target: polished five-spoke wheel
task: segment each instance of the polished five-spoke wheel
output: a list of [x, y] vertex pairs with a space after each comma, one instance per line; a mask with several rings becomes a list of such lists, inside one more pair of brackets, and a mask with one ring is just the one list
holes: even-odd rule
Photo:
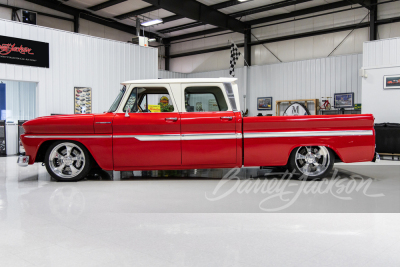
[[90, 158], [88, 153], [85, 147], [78, 143], [70, 141], [71, 142], [64, 142], [60, 141], [51, 145], [48, 149], [45, 157], [45, 161], [46, 167], [48, 171], [52, 177], [59, 181], [77, 181], [81, 179], [87, 175], [90, 169]]
[[290, 157], [289, 161], [288, 166], [291, 171], [295, 170], [295, 172], [299, 173], [304, 176], [312, 178], [320, 178], [324, 176], [331, 171], [334, 161], [334, 155], [331, 150], [323, 146], [305, 146], [294, 149]]

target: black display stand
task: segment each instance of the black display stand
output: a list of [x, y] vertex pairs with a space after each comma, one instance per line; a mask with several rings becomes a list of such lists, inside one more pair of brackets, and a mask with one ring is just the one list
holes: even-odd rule
[[22, 146], [21, 139], [20, 140], [21, 135], [25, 133], [24, 131], [24, 127], [23, 129], [22, 124], [26, 122], [28, 120], [18, 120], [18, 152], [20, 155], [24, 155], [25, 153], [24, 147]]
[[6, 125], [5, 120], [0, 120], [0, 156], [5, 156], [7, 155], [6, 150]]
[[321, 110], [321, 115], [333, 115], [350, 114], [361, 114], [361, 110], [349, 110], [341, 109], [337, 109], [335, 110]]

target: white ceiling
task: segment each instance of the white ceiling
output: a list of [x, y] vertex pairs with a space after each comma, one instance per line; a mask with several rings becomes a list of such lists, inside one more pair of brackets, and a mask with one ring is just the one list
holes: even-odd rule
[[[98, 11], [92, 11], [87, 8], [104, 2], [108, 0], [69, 0], [64, 4], [77, 8], [87, 10], [97, 15], [108, 18], [112, 18], [118, 15], [151, 6], [150, 4], [141, 0], [129, 0]], [[341, 0], [314, 0], [305, 3], [253, 14], [241, 18], [241, 21], [247, 21], [290, 12], [297, 10], [339, 1]], [[280, 2], [283, 0], [250, 0], [240, 4], [222, 9], [218, 10], [226, 14], [229, 14], [266, 5], [274, 3]], [[193, 22], [191, 19], [184, 18], [181, 19], [145, 28], [145, 30], [156, 32], [160, 30]], [[209, 25], [195, 27], [166, 34], [159, 34], [160, 36], [169, 37], [196, 32], [208, 29], [215, 28], [215, 26]], [[157, 18], [163, 18], [171, 16], [175, 14], [163, 9], [160, 9], [155, 11], [143, 14], [142, 15], [141, 19], [147, 20]], [[199, 0], [197, 1], [207, 5], [211, 5], [227, 1], [228, 0]], [[131, 19], [117, 20], [122, 23], [135, 26], [135, 18], [129, 18]]]

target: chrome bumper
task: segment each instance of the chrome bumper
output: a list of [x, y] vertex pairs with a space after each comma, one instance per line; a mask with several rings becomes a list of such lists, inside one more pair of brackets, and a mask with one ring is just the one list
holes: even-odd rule
[[372, 161], [373, 162], [380, 162], [380, 157], [378, 153], [375, 153], [375, 155]]
[[28, 166], [29, 162], [29, 156], [19, 156], [17, 162], [18, 165], [22, 167], [24, 167]]

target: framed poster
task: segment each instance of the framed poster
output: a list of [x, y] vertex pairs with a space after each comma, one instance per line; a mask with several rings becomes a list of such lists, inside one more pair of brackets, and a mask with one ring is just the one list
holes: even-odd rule
[[396, 75], [385, 75], [384, 78], [384, 89], [400, 89], [400, 74]]
[[92, 89], [89, 87], [75, 87], [74, 90], [74, 114], [85, 114], [92, 113]]
[[272, 110], [272, 97], [258, 97], [257, 100], [257, 110]]
[[334, 96], [334, 107], [337, 108], [353, 108], [354, 106], [354, 92], [350, 92], [352, 93], [335, 93]]

